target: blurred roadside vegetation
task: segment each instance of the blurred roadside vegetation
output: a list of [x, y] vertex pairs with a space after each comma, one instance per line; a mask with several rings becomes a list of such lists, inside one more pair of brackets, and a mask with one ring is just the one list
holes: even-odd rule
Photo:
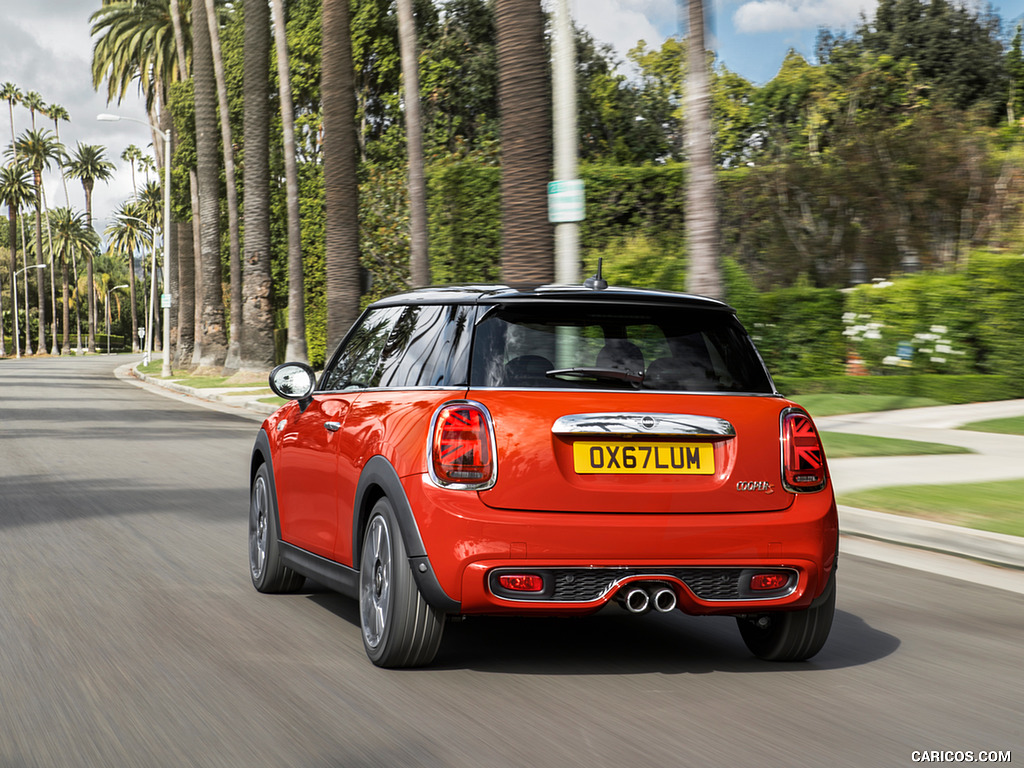
[[[1023, 321], [1005, 296], [1020, 289], [1020, 269], [1000, 266], [999, 257], [1024, 251], [1024, 66], [1019, 29], [1007, 29], [992, 9], [935, 0], [882, 0], [871, 18], [849, 33], [821, 30], [814, 64], [792, 51], [769, 83], [753, 84], [714, 61], [712, 92], [723, 263], [729, 286], [728, 298], [763, 347], [768, 365], [780, 377], [841, 374], [852, 345], [872, 373], [907, 372], [882, 361], [935, 325], [949, 328], [951, 347], [963, 352], [939, 363], [918, 344], [912, 353], [912, 372], [1003, 373], [1024, 355], [1008, 342]], [[686, 274], [684, 189], [687, 165], [682, 140], [685, 40], [640, 41], [621, 62], [609, 47], [576, 30], [580, 175], [586, 186], [586, 219], [580, 225], [582, 277], [603, 257], [607, 277], [617, 284], [682, 289]], [[427, 177], [432, 281], [439, 284], [500, 280], [500, 145], [493, 5], [484, 0], [418, 0], [416, 10]], [[405, 143], [396, 24], [388, 0], [355, 0], [352, 19], [359, 131], [361, 256], [365, 277], [364, 303], [407, 287], [409, 254]], [[285, 6], [298, 137], [308, 340], [311, 363], [319, 365], [338, 339], [326, 339], [320, 93], [320, 1], [294, 0]], [[224, 16], [223, 43], [232, 119], [241, 136], [242, 7]], [[285, 189], [274, 187], [271, 216], [277, 310], [287, 302]], [[927, 326], [899, 314], [895, 305], [912, 293], [918, 302], [938, 288], [949, 301], [932, 303]], [[849, 312], [883, 325], [882, 340], [845, 337], [841, 318]], [[888, 303], [864, 288], [843, 296], [840, 288], [909, 273]], [[174, 87], [171, 103], [179, 133], [188, 137], [192, 94], [187, 84]], [[176, 216], [189, 218], [186, 174], [175, 171]], [[274, 146], [272, 178], [281, 179], [282, 148]], [[177, 151], [185, 162], [193, 150], [185, 140]]]

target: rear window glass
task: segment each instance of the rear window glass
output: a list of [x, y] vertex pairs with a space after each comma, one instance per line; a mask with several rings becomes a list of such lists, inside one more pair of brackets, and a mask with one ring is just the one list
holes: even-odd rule
[[537, 388], [627, 389], [684, 392], [726, 392], [773, 393], [771, 382], [751, 341], [732, 313], [656, 305], [623, 306], [561, 303], [498, 306], [486, 313], [476, 330], [471, 365], [471, 386]]

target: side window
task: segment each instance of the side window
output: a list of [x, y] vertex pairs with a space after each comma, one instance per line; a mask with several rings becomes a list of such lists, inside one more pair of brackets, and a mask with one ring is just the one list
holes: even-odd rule
[[336, 391], [350, 389], [359, 389], [376, 386], [380, 376], [379, 364], [383, 351], [404, 307], [387, 307], [368, 312], [337, 354], [322, 378], [321, 390]]
[[468, 313], [470, 308], [461, 306], [416, 305], [408, 307], [397, 323], [381, 357], [380, 387], [424, 387], [465, 384], [465, 350], [468, 345], [469, 331]]

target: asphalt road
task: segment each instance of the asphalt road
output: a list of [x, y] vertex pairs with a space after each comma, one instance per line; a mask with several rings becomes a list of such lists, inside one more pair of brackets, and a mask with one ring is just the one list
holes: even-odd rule
[[363, 655], [354, 603], [323, 591], [271, 598], [254, 592], [246, 565], [247, 462], [256, 426], [253, 421], [163, 398], [113, 379], [114, 358], [0, 360], [0, 766], [307, 766], [444, 766], [906, 766], [920, 750], [1010, 751], [1015, 762], [1024, 762], [1024, 595], [844, 553], [840, 569], [838, 612], [830, 641], [814, 661], [776, 666], [748, 657], [732, 620], [649, 615], [637, 619], [615, 609], [581, 620], [474, 620], [450, 626], [434, 668], [399, 672], [375, 669]]

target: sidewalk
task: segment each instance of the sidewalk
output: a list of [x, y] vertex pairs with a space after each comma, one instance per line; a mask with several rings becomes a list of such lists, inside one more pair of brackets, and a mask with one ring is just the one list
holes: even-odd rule
[[[829, 461], [829, 470], [837, 494], [870, 488], [903, 485], [985, 482], [1024, 478], [1024, 436], [962, 431], [955, 428], [972, 422], [1024, 415], [1024, 399], [826, 417], [815, 420], [819, 430], [908, 439], [966, 447], [975, 453], [940, 456], [853, 458]], [[1024, 539], [924, 520], [840, 506], [841, 529], [846, 535], [897, 543], [922, 549], [958, 555], [990, 563], [1024, 569]]]
[[[865, 488], [899, 485], [989, 481], [1024, 477], [1024, 437], [954, 430], [955, 426], [988, 419], [1024, 415], [1024, 400], [1018, 400], [827, 417], [816, 421], [819, 430], [903, 438], [965, 446], [978, 453], [965, 455], [918, 457], [856, 458], [833, 460], [828, 465], [837, 494]], [[872, 547], [872, 542], [895, 544], [1024, 571], [1024, 539], [914, 518], [839, 506], [843, 551], [917, 567], [913, 558], [904, 557], [888, 549]], [[266, 387], [236, 387], [217, 389], [197, 389], [137, 372], [137, 364], [133, 363], [117, 368], [116, 377], [158, 393], [260, 422], [277, 407], [259, 402]], [[994, 576], [987, 580], [993, 585], [1017, 590], [1019, 586], [1004, 586], [1004, 580]], [[980, 579], [977, 573], [972, 572], [971, 581]]]

